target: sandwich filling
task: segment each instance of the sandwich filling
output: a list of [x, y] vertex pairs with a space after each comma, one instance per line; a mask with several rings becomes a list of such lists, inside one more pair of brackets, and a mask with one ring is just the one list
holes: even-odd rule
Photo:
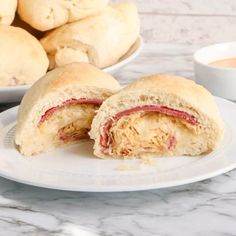
[[184, 146], [189, 140], [193, 140], [197, 133], [202, 132], [199, 122], [195, 117], [185, 112], [163, 106], [149, 105], [143, 105], [145, 106], [140, 106], [123, 111], [108, 119], [100, 131], [100, 146], [101, 144], [103, 154], [106, 154], [118, 156], [136, 156], [145, 153], [157, 153], [162, 154], [169, 153], [175, 149], [177, 145]]
[[54, 142], [61, 142], [66, 143], [75, 141], [81, 139], [88, 138], [88, 131], [90, 130], [93, 117], [95, 116], [95, 112], [99, 107], [102, 103], [102, 100], [98, 99], [90, 99], [82, 98], [80, 99], [70, 99], [57, 106], [53, 107], [49, 109], [42, 115], [40, 120], [38, 124], [38, 128], [41, 134], [48, 134], [48, 140], [49, 142], [53, 135], [54, 140], [55, 138]]

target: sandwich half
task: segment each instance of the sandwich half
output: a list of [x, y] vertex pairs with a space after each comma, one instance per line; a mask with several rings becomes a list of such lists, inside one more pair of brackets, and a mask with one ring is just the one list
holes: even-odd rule
[[91, 65], [84, 63], [74, 63], [51, 71], [35, 83], [25, 95], [20, 105], [18, 116], [17, 128], [15, 138], [15, 142], [22, 154], [28, 156], [40, 153], [61, 145], [77, 142], [88, 137], [88, 132], [90, 129], [91, 123], [96, 111], [100, 106], [104, 100], [120, 89], [120, 85], [112, 76]]
[[[47, 31], [56, 28], [69, 22], [76, 21], [97, 13], [103, 9], [107, 4], [109, 0], [18, 0], [18, 13], [22, 19], [34, 28], [41, 31]], [[10, 0], [1, 0], [6, 2]]]
[[120, 58], [125, 55], [138, 38], [140, 29], [138, 13], [135, 4], [127, 2], [123, 2], [125, 3], [113, 4], [104, 8], [104, 10], [97, 14], [88, 17], [79, 21], [64, 25], [47, 33], [40, 41], [48, 55], [50, 62], [50, 69], [68, 64], [74, 62], [88, 62], [100, 68], [104, 68], [112, 65], [118, 62]]
[[146, 155], [165, 156], [194, 155], [198, 155], [209, 152], [217, 148], [222, 138], [224, 130], [224, 126], [217, 107], [212, 95], [206, 89], [192, 81], [181, 77], [166, 75], [155, 75], [139, 79], [106, 100], [100, 108], [93, 121], [90, 133], [91, 138], [95, 140], [94, 151], [95, 155], [102, 158], [139, 158]]

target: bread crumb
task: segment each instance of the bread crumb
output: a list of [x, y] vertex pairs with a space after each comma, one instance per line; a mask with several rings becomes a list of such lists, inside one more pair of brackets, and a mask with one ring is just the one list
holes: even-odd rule
[[153, 155], [146, 154], [141, 156], [140, 163], [136, 164], [125, 165], [121, 165], [116, 167], [116, 170], [121, 171], [136, 171], [141, 170], [145, 167], [151, 167], [158, 168], [158, 164], [157, 159], [153, 157]]
[[117, 167], [116, 166], [116, 170], [121, 171], [136, 171], [141, 169], [141, 166], [139, 165], [133, 165], [135, 166], [127, 165], [121, 165]]
[[155, 161], [152, 155], [148, 155], [146, 154], [141, 156], [141, 162], [142, 160], [141, 164], [146, 165], [152, 166], [155, 165]]

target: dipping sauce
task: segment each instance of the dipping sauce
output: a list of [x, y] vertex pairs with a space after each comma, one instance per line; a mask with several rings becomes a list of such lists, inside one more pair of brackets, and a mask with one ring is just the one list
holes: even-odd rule
[[208, 64], [208, 65], [217, 67], [230, 68], [236, 68], [236, 56], [235, 58], [231, 58], [220, 60], [215, 61]]

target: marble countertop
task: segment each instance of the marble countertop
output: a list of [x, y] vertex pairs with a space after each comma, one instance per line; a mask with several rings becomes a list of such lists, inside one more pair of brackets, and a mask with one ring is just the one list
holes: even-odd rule
[[[205, 236], [236, 235], [236, 171], [232, 171], [226, 174], [201, 182], [173, 188], [159, 190], [119, 193], [87, 193], [58, 191], [39, 188], [23, 185], [0, 178], [0, 236], [17, 236], [21, 235], [34, 236], [109, 236], [132, 236], [177, 235], [186, 236], [192, 235]], [[138, 59], [117, 74], [117, 78], [124, 84], [145, 74], [150, 74], [158, 72], [167, 72], [193, 78], [192, 53], [196, 48], [189, 45], [147, 44]], [[7, 108], [0, 105], [0, 109]]]

